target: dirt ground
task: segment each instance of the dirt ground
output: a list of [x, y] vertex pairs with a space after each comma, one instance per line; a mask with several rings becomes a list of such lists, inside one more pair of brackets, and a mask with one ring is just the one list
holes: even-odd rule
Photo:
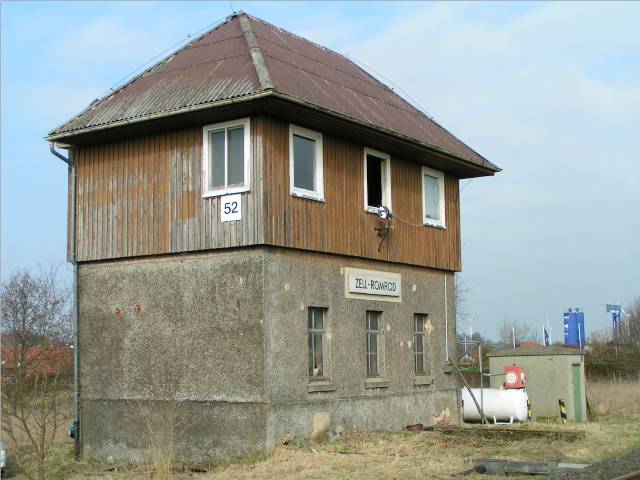
[[[503, 437], [488, 439], [478, 433], [478, 426], [466, 427], [463, 434], [450, 435], [440, 431], [424, 432], [370, 432], [348, 431], [337, 437], [320, 442], [309, 442], [302, 445], [280, 445], [265, 457], [247, 456], [222, 464], [205, 466], [199, 472], [178, 466], [169, 474], [166, 464], [134, 466], [113, 466], [73, 462], [70, 442], [58, 445], [49, 465], [50, 479], [63, 479], [138, 480], [160, 478], [211, 480], [244, 479], [284, 480], [313, 479], [331, 480], [336, 479], [449, 479], [472, 467], [473, 459], [482, 458], [539, 461], [558, 460], [581, 463], [591, 463], [623, 455], [634, 448], [640, 448], [640, 414], [625, 414], [620, 416], [610, 415], [589, 423], [563, 426], [534, 424], [519, 426], [521, 430], [546, 429], [553, 431], [578, 430], [586, 432], [584, 438], [573, 441], [526, 436], [508, 439]], [[488, 478], [478, 474], [472, 474], [463, 478]]]

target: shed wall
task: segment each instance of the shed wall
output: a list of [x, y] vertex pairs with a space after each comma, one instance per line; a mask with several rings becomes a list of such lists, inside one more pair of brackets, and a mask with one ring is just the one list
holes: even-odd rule
[[[536, 355], [533, 356], [490, 357], [490, 373], [502, 373], [505, 366], [516, 364], [524, 368], [526, 376], [526, 390], [532, 402], [531, 406], [533, 418], [542, 417], [560, 417], [558, 400], [563, 399], [566, 403], [568, 420], [575, 420], [576, 407], [574, 399], [572, 368], [572, 363], [580, 363], [581, 375], [581, 395], [583, 420], [587, 414], [585, 387], [584, 362], [582, 355]], [[502, 376], [493, 376], [490, 381], [491, 388], [499, 388], [504, 380]]]

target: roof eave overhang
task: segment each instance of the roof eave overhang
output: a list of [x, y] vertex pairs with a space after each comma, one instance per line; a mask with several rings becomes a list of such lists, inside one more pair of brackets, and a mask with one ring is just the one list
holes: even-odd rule
[[211, 123], [238, 115], [246, 115], [259, 112], [270, 113], [307, 126], [345, 137], [356, 139], [370, 147], [390, 153], [400, 155], [429, 166], [453, 173], [462, 178], [469, 178], [493, 175], [502, 170], [490, 162], [476, 160], [457, 155], [433, 145], [415, 139], [386, 128], [362, 121], [301, 99], [272, 90], [268, 90], [253, 94], [139, 117], [72, 131], [56, 133], [52, 132], [46, 137], [47, 141], [66, 147], [99, 143], [139, 134], [143, 134], [158, 130], [166, 130], [193, 125]]

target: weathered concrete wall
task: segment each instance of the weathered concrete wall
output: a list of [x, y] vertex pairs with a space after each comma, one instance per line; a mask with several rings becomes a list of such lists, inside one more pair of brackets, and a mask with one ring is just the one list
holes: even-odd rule
[[[445, 373], [445, 275], [447, 280], [450, 353], [455, 351], [455, 291], [452, 273], [376, 261], [268, 247], [263, 247], [202, 254], [83, 264], [79, 270], [82, 414], [81, 435], [85, 454], [100, 458], [136, 460], [148, 446], [150, 433], [158, 444], [173, 443], [178, 459], [202, 461], [271, 447], [281, 436], [305, 437], [312, 432], [314, 415], [324, 411], [331, 417], [331, 430], [349, 428], [398, 430], [414, 422], [428, 423], [446, 407], [457, 420], [457, 380], [453, 373]], [[329, 391], [309, 392], [307, 314], [308, 306], [328, 308]], [[402, 303], [345, 298], [345, 267], [391, 272], [402, 275]], [[365, 352], [365, 310], [382, 311], [384, 354], [383, 385], [367, 382]], [[427, 340], [427, 375], [414, 385], [413, 329], [415, 313], [428, 314], [433, 329]]]
[[[79, 270], [82, 422], [82, 439], [86, 453], [100, 457], [135, 457], [144, 433], [140, 408], [145, 411], [148, 400], [173, 400], [179, 402], [181, 428], [193, 434], [188, 442], [176, 444], [179, 457], [214, 456], [218, 453], [264, 448], [264, 416], [261, 412], [264, 399], [264, 343], [262, 309], [262, 254], [255, 249], [184, 257], [153, 258], [81, 265]], [[161, 408], [156, 401], [152, 406]]]
[[[271, 248], [267, 254], [265, 264], [265, 318], [267, 341], [265, 362], [266, 394], [271, 407], [268, 423], [268, 444], [272, 445], [282, 435], [305, 435], [311, 433], [314, 414], [324, 411], [329, 413], [336, 428], [355, 426], [364, 429], [402, 429], [408, 424], [420, 422], [428, 423], [432, 416], [448, 406], [453, 416], [457, 415], [457, 380], [452, 373], [444, 373], [445, 351], [445, 324], [444, 279], [447, 275], [449, 335], [449, 352], [455, 352], [455, 293], [453, 273], [355, 258]], [[329, 369], [328, 377], [335, 388], [329, 391], [309, 392], [307, 310], [309, 306], [327, 308]], [[345, 298], [345, 267], [399, 273], [402, 277], [402, 303], [382, 301]], [[384, 354], [382, 380], [389, 383], [383, 388], [373, 388], [366, 384], [365, 326], [366, 310], [382, 311]], [[427, 338], [427, 367], [432, 379], [432, 384], [414, 385], [414, 356], [412, 348], [415, 313], [427, 313], [434, 330]]]

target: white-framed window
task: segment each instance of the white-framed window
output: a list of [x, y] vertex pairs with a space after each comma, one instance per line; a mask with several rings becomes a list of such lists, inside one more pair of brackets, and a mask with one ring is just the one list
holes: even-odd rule
[[250, 124], [249, 117], [237, 120], [205, 126], [203, 128], [203, 196], [208, 197], [248, 191], [250, 187]]
[[323, 168], [323, 157], [322, 134], [317, 132], [293, 125], [290, 125], [289, 133], [290, 161], [290, 189], [292, 195], [322, 201], [324, 201]]
[[434, 170], [427, 167], [422, 167], [422, 190], [423, 212], [423, 221], [425, 225], [429, 225], [444, 228], [446, 227], [445, 216], [445, 195], [444, 176], [443, 172]]
[[387, 206], [391, 211], [391, 185], [390, 156], [372, 149], [364, 148], [364, 207], [367, 212], [377, 213], [380, 206]]

